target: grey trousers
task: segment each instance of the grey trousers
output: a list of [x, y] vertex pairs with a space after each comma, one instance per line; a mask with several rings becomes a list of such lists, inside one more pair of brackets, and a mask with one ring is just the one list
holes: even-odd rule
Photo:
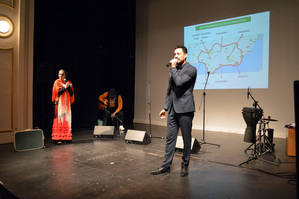
[[178, 133], [179, 129], [181, 129], [184, 145], [184, 151], [183, 153], [181, 167], [186, 169], [189, 165], [190, 156], [191, 150], [191, 141], [192, 137], [191, 133], [192, 129], [192, 121], [194, 116], [194, 112], [184, 113], [177, 114], [174, 110], [172, 106], [171, 108], [168, 112], [167, 125], [167, 135], [166, 139], [165, 156], [162, 165], [163, 168], [169, 168], [171, 165], [173, 160]]

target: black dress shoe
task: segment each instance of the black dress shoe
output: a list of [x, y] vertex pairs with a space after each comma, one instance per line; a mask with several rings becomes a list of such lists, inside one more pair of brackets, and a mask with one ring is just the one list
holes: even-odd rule
[[181, 168], [180, 176], [183, 177], [187, 176], [188, 174], [188, 168], [184, 167], [186, 168]]
[[170, 173], [170, 168], [162, 168], [164, 167], [160, 168], [157, 170], [151, 172], [152, 175], [157, 175], [165, 173]]

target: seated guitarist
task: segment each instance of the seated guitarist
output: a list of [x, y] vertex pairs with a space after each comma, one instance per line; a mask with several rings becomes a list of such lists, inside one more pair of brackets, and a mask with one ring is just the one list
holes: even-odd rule
[[124, 130], [123, 123], [124, 119], [123, 108], [123, 101], [121, 95], [120, 96], [116, 90], [116, 89], [113, 88], [99, 96], [99, 104], [98, 108], [102, 110], [104, 110], [103, 117], [103, 124], [106, 125], [112, 125], [110, 124], [117, 125], [120, 130]]

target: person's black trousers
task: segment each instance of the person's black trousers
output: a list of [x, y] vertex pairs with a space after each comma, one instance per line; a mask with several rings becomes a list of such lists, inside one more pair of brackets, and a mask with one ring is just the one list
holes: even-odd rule
[[120, 122], [115, 118], [111, 118], [111, 114], [116, 110], [114, 109], [108, 109], [110, 108], [106, 109], [110, 112], [105, 111], [103, 121], [103, 125], [107, 126], [108, 125], [113, 125], [119, 127], [119, 125], [123, 125], [124, 127], [124, 115], [123, 111], [118, 112], [116, 115], [117, 118], [122, 121], [122, 123]]
[[179, 129], [181, 129], [184, 145], [184, 151], [183, 153], [181, 167], [186, 169], [189, 165], [190, 156], [191, 150], [191, 141], [192, 137], [191, 133], [192, 129], [192, 123], [194, 115], [194, 112], [185, 113], [181, 113], [179, 114], [174, 112], [173, 105], [169, 111], [168, 110], [167, 127], [167, 135], [166, 139], [165, 156], [162, 166], [164, 168], [168, 168], [171, 166], [173, 159], [175, 151], [176, 142], [178, 134]]

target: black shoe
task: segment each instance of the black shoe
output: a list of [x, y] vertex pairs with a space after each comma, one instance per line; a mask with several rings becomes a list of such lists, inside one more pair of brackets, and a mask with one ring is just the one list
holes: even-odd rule
[[183, 177], [187, 176], [188, 174], [188, 167], [183, 167], [185, 168], [181, 168], [180, 176]]
[[160, 168], [157, 170], [151, 172], [152, 175], [157, 175], [165, 173], [170, 173], [170, 167], [166, 168], [160, 167], [162, 168]]

